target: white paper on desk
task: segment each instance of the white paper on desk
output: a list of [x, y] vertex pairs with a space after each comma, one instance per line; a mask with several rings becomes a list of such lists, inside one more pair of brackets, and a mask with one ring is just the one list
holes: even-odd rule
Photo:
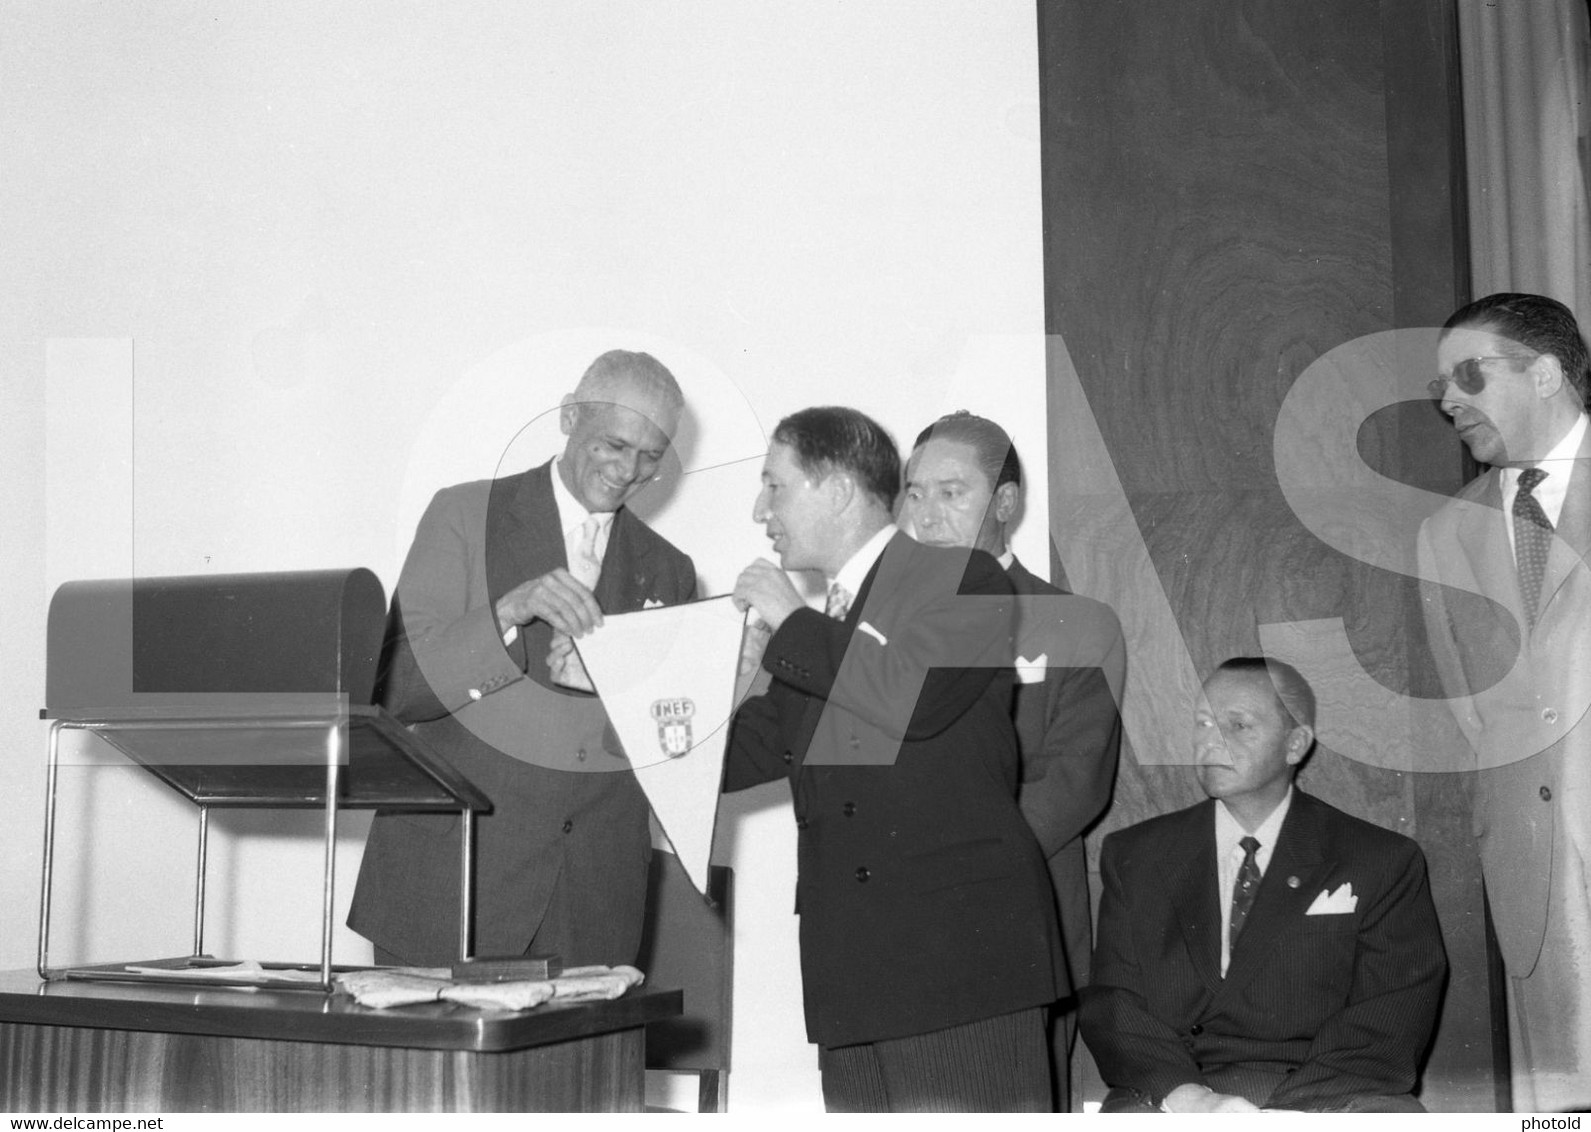
[[727, 595], [723, 597], [605, 617], [603, 627], [575, 642], [580, 657], [665, 834], [697, 890], [705, 892], [718, 804], [726, 740], [745, 618]]

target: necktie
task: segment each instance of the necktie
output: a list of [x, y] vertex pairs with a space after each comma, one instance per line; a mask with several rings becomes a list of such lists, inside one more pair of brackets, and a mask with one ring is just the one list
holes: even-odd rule
[[1253, 904], [1261, 876], [1255, 857], [1260, 844], [1253, 836], [1244, 836], [1238, 844], [1244, 849], [1244, 859], [1239, 868], [1233, 893], [1229, 924], [1229, 950], [1233, 950], [1248, 914]]
[[594, 589], [601, 572], [601, 560], [597, 552], [597, 539], [602, 527], [601, 516], [591, 513], [578, 528], [572, 531], [566, 547], [570, 573], [587, 588]]
[[1531, 626], [1535, 624], [1541, 588], [1553, 527], [1532, 491], [1548, 475], [1539, 468], [1530, 468], [1521, 472], [1513, 505], [1515, 553], [1522, 602]]
[[[570, 574], [589, 589], [595, 589], [601, 570], [601, 560], [598, 550], [598, 540], [603, 528], [602, 517], [594, 513], [588, 515], [581, 525], [566, 532], [566, 555]], [[577, 654], [570, 653], [551, 669], [551, 680], [556, 684], [588, 691], [594, 690]]]
[[846, 588], [837, 583], [832, 583], [828, 590], [825, 607], [825, 614], [831, 618], [838, 620], [845, 620], [853, 597]]

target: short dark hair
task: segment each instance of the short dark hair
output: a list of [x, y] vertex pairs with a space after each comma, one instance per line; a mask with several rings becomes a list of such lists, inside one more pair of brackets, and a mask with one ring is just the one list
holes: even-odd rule
[[1573, 312], [1562, 303], [1542, 295], [1504, 292], [1489, 295], [1471, 302], [1453, 313], [1443, 325], [1443, 333], [1461, 327], [1487, 330], [1518, 343], [1540, 355], [1550, 355], [1557, 358], [1567, 379], [1584, 406], [1591, 391], [1591, 358]]
[[1020, 488], [1022, 480], [1020, 461], [1010, 437], [1002, 427], [992, 421], [964, 410], [959, 410], [937, 420], [922, 431], [914, 442], [913, 451], [934, 439], [966, 444], [973, 449], [977, 463], [989, 480], [992, 491], [1006, 483], [1013, 483]]
[[1316, 700], [1310, 685], [1293, 666], [1277, 659], [1262, 657], [1233, 657], [1222, 662], [1210, 676], [1225, 672], [1260, 674], [1266, 676], [1275, 693], [1285, 721], [1291, 726], [1307, 726], [1313, 729], [1315, 724]]
[[821, 479], [836, 471], [843, 471], [853, 476], [861, 488], [889, 510], [893, 509], [901, 484], [901, 464], [895, 443], [887, 431], [873, 419], [854, 409], [838, 406], [821, 406], [801, 410], [782, 419], [772, 434], [773, 442], [787, 445], [794, 450], [797, 463], [808, 477]]

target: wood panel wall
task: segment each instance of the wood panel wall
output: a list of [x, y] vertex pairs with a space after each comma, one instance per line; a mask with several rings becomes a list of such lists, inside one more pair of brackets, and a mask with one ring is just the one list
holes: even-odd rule
[[[1375, 568], [1326, 546], [1297, 519], [1279, 488], [1271, 441], [1280, 404], [1300, 372], [1336, 346], [1391, 328], [1436, 326], [1469, 295], [1463, 239], [1462, 155], [1452, 0], [1039, 0], [1047, 328], [1052, 337], [1050, 384], [1051, 508], [1060, 563], [1078, 591], [1113, 603], [1129, 629], [1130, 665], [1166, 675], [1135, 690], [1150, 725], [1137, 728], [1140, 750], [1126, 751], [1112, 809], [1090, 839], [1095, 861], [1101, 833], [1192, 803], [1202, 797], [1188, 765], [1167, 765], [1163, 750], [1189, 747], [1192, 681], [1229, 655], [1260, 653], [1259, 624], [1340, 616], [1363, 668], [1395, 693], [1435, 694], [1412, 578]], [[1478, 868], [1469, 829], [1467, 786], [1459, 775], [1382, 770], [1318, 748], [1299, 783], [1339, 807], [1418, 838], [1428, 858], [1453, 974], [1426, 1076], [1425, 1101], [1433, 1110], [1485, 1110], [1493, 1104], [1492, 1048]], [[1466, 475], [1458, 441], [1428, 403], [1413, 402], [1373, 413], [1360, 429], [1360, 452], [1386, 477], [1450, 493]], [[1170, 609], [1159, 621], [1146, 610], [1160, 600], [1156, 580]], [[1130, 566], [1137, 550], [1148, 551], [1142, 578]]]

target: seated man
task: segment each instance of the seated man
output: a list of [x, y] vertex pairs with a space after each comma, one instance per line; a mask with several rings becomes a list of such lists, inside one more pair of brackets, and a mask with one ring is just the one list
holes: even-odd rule
[[1319, 1111], [1424, 1111], [1411, 1094], [1438, 1009], [1447, 964], [1421, 851], [1412, 840], [1347, 815], [1293, 787], [1293, 775], [1313, 746], [1314, 696], [1299, 672], [1279, 661], [1242, 658], [1227, 661], [1206, 681], [1195, 724], [1195, 762], [1208, 802], [1118, 831], [1105, 839], [1101, 858], [1102, 894], [1091, 984], [1082, 993], [1080, 1026], [1110, 1091], [1102, 1111], [1225, 1112], [1262, 1108]]

